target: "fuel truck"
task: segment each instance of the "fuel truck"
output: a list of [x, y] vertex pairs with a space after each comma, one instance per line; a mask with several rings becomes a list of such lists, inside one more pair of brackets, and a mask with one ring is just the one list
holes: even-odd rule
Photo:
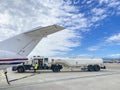
[[12, 71], [17, 71], [18, 73], [22, 73], [29, 70], [34, 70], [34, 67], [37, 62], [38, 66], [38, 69], [36, 70], [52, 70], [54, 72], [60, 72], [63, 67], [74, 68], [78, 68], [85, 71], [100, 71], [102, 69], [106, 69], [106, 68], [103, 63], [103, 59], [101, 58], [59, 58], [61, 59], [57, 58], [52, 59], [54, 58], [46, 58], [43, 56], [33, 56], [33, 57], [29, 59], [29, 60], [24, 63], [20, 65], [14, 66], [12, 67]]

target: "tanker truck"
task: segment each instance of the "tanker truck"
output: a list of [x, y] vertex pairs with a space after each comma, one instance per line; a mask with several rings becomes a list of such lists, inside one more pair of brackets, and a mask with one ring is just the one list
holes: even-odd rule
[[12, 67], [12, 71], [16, 71], [20, 73], [22, 73], [28, 70], [34, 70], [34, 67], [37, 62], [38, 66], [38, 69], [36, 70], [52, 70], [54, 72], [60, 72], [63, 67], [74, 68], [78, 68], [85, 71], [101, 71], [99, 70], [104, 69], [106, 68], [103, 63], [103, 59], [101, 58], [59, 58], [61, 59], [57, 58], [46, 58], [43, 56], [35, 56], [31, 58], [23, 64], [22, 65], [14, 66]]
[[106, 69], [105, 65], [103, 63], [103, 59], [101, 58], [63, 58], [61, 59], [53, 59], [52, 62], [54, 64], [58, 64], [63, 66], [64, 67], [74, 68], [78, 68], [85, 71], [100, 71], [102, 69]]

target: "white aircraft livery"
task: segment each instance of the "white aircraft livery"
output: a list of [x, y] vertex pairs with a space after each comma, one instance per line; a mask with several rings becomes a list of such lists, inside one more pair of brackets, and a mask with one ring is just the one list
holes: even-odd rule
[[50, 25], [52, 26], [42, 27], [36, 28], [30, 31], [22, 33], [22, 34], [17, 35], [5, 40], [0, 42], [0, 69], [4, 69], [8, 67], [9, 65], [18, 64], [25, 62], [25, 61], [29, 59], [27, 58], [26, 58], [31, 52], [34, 48], [39, 42], [40, 41], [41, 41], [43, 37], [47, 37], [46, 36], [62, 30], [64, 29], [64, 27], [57, 25]]

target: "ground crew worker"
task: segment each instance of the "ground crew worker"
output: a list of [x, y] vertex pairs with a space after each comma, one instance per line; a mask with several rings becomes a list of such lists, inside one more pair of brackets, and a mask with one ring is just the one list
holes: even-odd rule
[[35, 73], [38, 68], [38, 63], [36, 63], [34, 67], [34, 71]]

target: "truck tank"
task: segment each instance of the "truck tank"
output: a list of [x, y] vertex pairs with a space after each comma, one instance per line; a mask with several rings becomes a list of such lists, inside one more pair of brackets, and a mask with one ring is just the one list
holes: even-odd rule
[[61, 64], [65, 66], [79, 66], [88, 65], [92, 65], [99, 64], [97, 65], [103, 64], [103, 59], [101, 58], [63, 58], [61, 59], [55, 59], [51, 60], [51, 63], [56, 63]]

